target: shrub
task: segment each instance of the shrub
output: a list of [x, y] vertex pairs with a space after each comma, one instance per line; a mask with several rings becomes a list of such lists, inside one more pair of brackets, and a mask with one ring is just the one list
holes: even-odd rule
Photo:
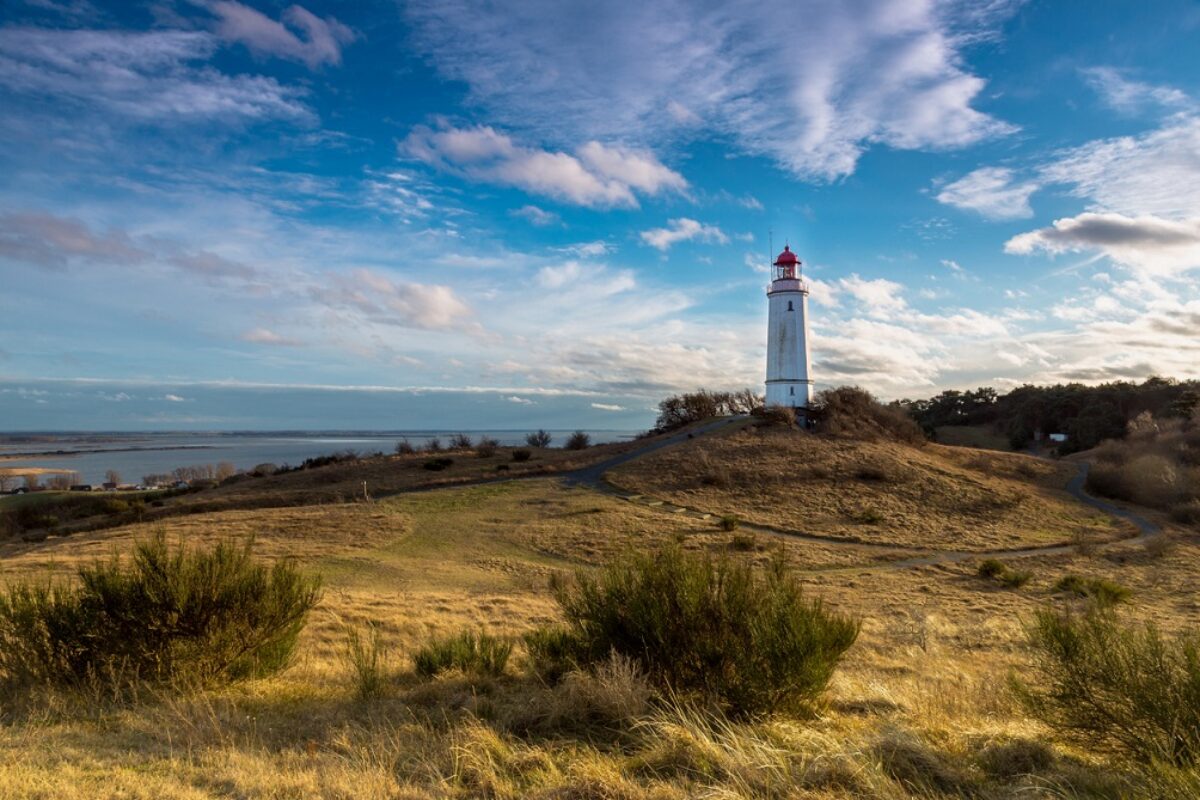
[[1188, 502], [1176, 504], [1170, 508], [1170, 517], [1175, 521], [1186, 524], [1200, 524], [1200, 499], [1195, 499]]
[[760, 417], [764, 424], [772, 426], [793, 427], [796, 425], [796, 414], [794, 409], [789, 407], [778, 405], [771, 405], [762, 409], [756, 416]]
[[546, 430], [540, 429], [534, 433], [531, 433], [526, 436], [526, 441], [528, 446], [536, 448], [544, 448], [549, 447], [552, 441], [552, 436]]
[[1005, 564], [997, 559], [991, 558], [982, 561], [977, 570], [978, 577], [989, 579], [997, 578], [1007, 572], [1008, 568]]
[[414, 446], [409, 442], [407, 438], [404, 438], [397, 442], [395, 446], [395, 453], [398, 455], [410, 455], [416, 452]]
[[565, 658], [585, 666], [602, 662], [614, 652], [636, 661], [654, 684], [678, 693], [695, 693], [719, 702], [737, 715], [809, 709], [824, 690], [842, 656], [858, 637], [859, 621], [826, 610], [820, 601], [805, 600], [799, 583], [779, 558], [765, 571], [748, 564], [690, 554], [675, 546], [654, 554], [634, 553], [613, 563], [597, 575], [579, 572], [573, 586], [556, 583], [556, 596], [566, 620], [566, 634], [544, 634], [555, 650], [570, 654]]
[[575, 430], [568, 438], [564, 446], [569, 450], [582, 450], [590, 447], [590, 435], [581, 430]]
[[878, 464], [862, 464], [855, 470], [855, 477], [862, 481], [881, 482], [889, 480], [889, 473], [886, 468]]
[[1070, 574], [1064, 576], [1057, 581], [1053, 587], [1056, 592], [1073, 594], [1082, 597], [1088, 597], [1094, 600], [1098, 605], [1111, 605], [1128, 600], [1132, 593], [1128, 588], [1108, 579], [1085, 577]]
[[319, 579], [303, 575], [291, 562], [281, 561], [269, 567], [253, 560], [249, 546], [221, 543], [208, 550], [169, 547], [163, 534], [137, 544], [130, 564], [116, 557], [79, 568], [79, 586], [19, 583], [0, 594], [0, 675], [12, 683], [69, 685], [119, 675], [132, 680], [212, 683], [268, 674], [285, 667], [309, 612], [319, 599]]
[[562, 626], [544, 626], [528, 632], [523, 636], [524, 645], [534, 671], [544, 679], [555, 683], [569, 671], [576, 668], [576, 640], [571, 631]]
[[740, 525], [740, 521], [738, 517], [731, 515], [723, 515], [719, 521], [719, 527], [724, 531], [731, 532], [737, 529]]
[[1032, 572], [1025, 570], [1008, 570], [998, 577], [999, 582], [1004, 586], [1008, 588], [1019, 588], [1023, 586], [1032, 579]]
[[513, 645], [511, 640], [481, 632], [465, 630], [457, 634], [433, 640], [414, 653], [414, 665], [418, 676], [429, 678], [453, 668], [472, 675], [495, 677], [503, 673], [512, 650]]
[[524, 462], [529, 461], [532, 455], [531, 451], [527, 449], [515, 449], [512, 453], [512, 460], [515, 462]]
[[732, 535], [729, 547], [734, 550], [746, 552], [756, 550], [757, 546], [757, 540], [754, 534], [741, 533]]
[[507, 464], [501, 463], [503, 464], [497, 464], [495, 468], [497, 472], [509, 471], [511, 467]]
[[424, 449], [430, 453], [437, 453], [442, 451], [442, 445], [440, 439], [437, 437], [431, 437], [425, 444]]
[[382, 643], [378, 628], [368, 623], [364, 633], [353, 627], [347, 627], [347, 644], [345, 657], [354, 677], [355, 694], [358, 699], [365, 701], [381, 696], [385, 691], [387, 680], [386, 665], [388, 654]]
[[762, 409], [763, 398], [750, 389], [745, 389], [735, 392], [723, 392], [700, 389], [695, 392], [671, 396], [658, 403], [659, 412], [654, 431], [659, 432], [666, 432], [707, 418], [740, 414], [748, 414]]
[[424, 469], [432, 471], [440, 471], [444, 470], [453, 464], [453, 459], [448, 457], [440, 457], [438, 458], [430, 459], [424, 462], [423, 467]]
[[476, 457], [483, 458], [489, 458], [495, 455], [500, 442], [495, 439], [484, 436], [480, 438], [475, 447]]
[[919, 425], [901, 409], [882, 405], [868, 392], [858, 387], [839, 387], [818, 392], [814, 399], [813, 406], [819, 421], [819, 429], [827, 433], [865, 438], [884, 438], [916, 445], [925, 444], [926, 438]]
[[458, 433], [451, 436], [449, 443], [449, 449], [454, 450], [470, 450], [473, 444], [470, 436], [463, 433]]
[[1034, 714], [1061, 730], [1081, 733], [1101, 744], [1113, 745], [1146, 760], [1156, 759], [1176, 763], [1195, 763], [1200, 753], [1200, 637], [1191, 631], [1169, 640], [1151, 623], [1139, 626], [1121, 624], [1110, 608], [1094, 607], [1082, 616], [1045, 609], [1037, 612], [1027, 631], [1033, 655], [1034, 676], [1029, 684], [1013, 681], [1019, 696]]

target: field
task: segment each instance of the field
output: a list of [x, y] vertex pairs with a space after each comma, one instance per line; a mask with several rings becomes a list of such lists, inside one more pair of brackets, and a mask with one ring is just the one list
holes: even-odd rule
[[[130, 542], [162, 528], [172, 540], [196, 543], [253, 536], [257, 553], [266, 558], [293, 557], [325, 577], [325, 596], [302, 637], [297, 662], [277, 677], [192, 693], [149, 692], [134, 701], [113, 701], [104, 693], [4, 699], [0, 712], [0, 797], [273, 797], [415, 798], [422, 797], [659, 798], [710, 797], [1122, 797], [1131, 768], [1029, 718], [1004, 688], [1007, 675], [1027, 664], [1022, 625], [1035, 608], [1056, 600], [1053, 584], [1066, 573], [1111, 578], [1133, 591], [1127, 613], [1177, 629], [1200, 622], [1199, 546], [1175, 525], [1171, 547], [1114, 542], [1128, 532], [1060, 491], [1074, 465], [1036, 462], [1020, 456], [929, 446], [922, 449], [769, 430], [702, 437], [634, 461], [609, 475], [614, 484], [679, 503], [762, 523], [756, 531], [722, 531], [717, 523], [586, 488], [569, 488], [552, 476], [355, 501], [212, 511], [64, 537], [0, 544], [0, 574], [6, 579], [69, 575], [83, 561], [127, 550]], [[815, 718], [734, 723], [699, 709], [652, 701], [638, 676], [619, 667], [552, 688], [520, 672], [521, 651], [505, 678], [420, 680], [412, 673], [411, 653], [431, 636], [469, 626], [512, 635], [558, 617], [549, 587], [552, 575], [593, 567], [631, 549], [647, 550], [672, 542], [692, 550], [765, 561], [777, 547], [803, 569], [807, 590], [864, 619], [862, 635], [834, 680], [827, 705]], [[1031, 573], [1028, 584], [1011, 590], [977, 576], [975, 559], [895, 570], [887, 563], [901, 553], [1020, 546], [1066, 541], [1080, 546], [1010, 562]], [[378, 700], [356, 701], [346, 653], [347, 628], [375, 624], [388, 651], [389, 687]], [[243, 483], [288, 497], [301, 477], [317, 486], [349, 486], [359, 479], [348, 467], [334, 466], [326, 484], [316, 472]], [[829, 537], [810, 541], [770, 530], [794, 528]], [[849, 515], [876, 508], [883, 519], [869, 524]]]

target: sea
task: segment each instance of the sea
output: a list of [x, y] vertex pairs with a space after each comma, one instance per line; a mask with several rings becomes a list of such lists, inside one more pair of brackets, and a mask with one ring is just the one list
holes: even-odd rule
[[[260, 464], [299, 466], [305, 459], [349, 451], [362, 455], [394, 452], [397, 443], [405, 439], [418, 448], [437, 437], [445, 447], [454, 433], [465, 433], [477, 442], [480, 437], [494, 438], [502, 445], [523, 445], [528, 431], [499, 431], [252, 432], [164, 433], [0, 433], [0, 467], [11, 473], [29, 467], [76, 472], [81, 483], [100, 484], [108, 470], [116, 470], [124, 483], [141, 483], [143, 476], [171, 473], [176, 468], [230, 462], [239, 470], [249, 470]], [[624, 430], [587, 430], [593, 444], [632, 440], [640, 432]], [[560, 446], [573, 431], [552, 430], [552, 446]]]

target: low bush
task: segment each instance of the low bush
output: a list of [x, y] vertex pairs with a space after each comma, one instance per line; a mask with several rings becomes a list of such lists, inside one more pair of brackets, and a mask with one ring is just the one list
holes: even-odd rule
[[441, 441], [438, 437], [432, 437], [425, 443], [424, 448], [427, 453], [437, 453], [442, 451], [443, 447]]
[[1027, 631], [1033, 656], [1033, 673], [1028, 683], [1014, 679], [1014, 689], [1032, 713], [1062, 731], [1086, 736], [1099, 744], [1113, 746], [1142, 759], [1194, 764], [1200, 754], [1200, 636], [1191, 631], [1169, 639], [1152, 624], [1128, 625], [1119, 621], [1111, 608], [1094, 607], [1082, 615], [1044, 609], [1036, 613]]
[[1177, 504], [1171, 507], [1169, 512], [1172, 520], [1185, 524], [1200, 525], [1200, 499]]
[[757, 540], [754, 534], [750, 533], [737, 533], [732, 536], [729, 545], [731, 549], [738, 551], [747, 552], [757, 550]]
[[449, 443], [449, 449], [454, 450], [470, 450], [473, 444], [470, 436], [462, 433], [458, 433], [451, 436]]
[[567, 439], [564, 447], [569, 450], [582, 450], [587, 448], [591, 445], [590, 435], [581, 430], [576, 430]]
[[977, 570], [977, 575], [982, 578], [994, 581], [1007, 588], [1020, 588], [1032, 579], [1032, 572], [1022, 570], [1014, 570], [998, 559], [990, 558], [981, 562]]
[[529, 447], [538, 448], [544, 448], [549, 447], [552, 442], [552, 436], [545, 430], [539, 429], [539, 430], [526, 436], [526, 442]]
[[1070, 574], [1064, 576], [1057, 581], [1053, 588], [1055, 592], [1072, 594], [1077, 596], [1090, 598], [1100, 605], [1111, 605], [1128, 600], [1132, 593], [1130, 589], [1110, 580], [1102, 578], [1084, 577]]
[[883, 405], [868, 392], [858, 387], [839, 387], [818, 392], [814, 399], [813, 405], [818, 421], [818, 429], [827, 433], [863, 438], [884, 438], [915, 445], [923, 445], [926, 441], [925, 435], [918, 424], [901, 409]]
[[364, 701], [379, 697], [384, 693], [387, 683], [387, 667], [388, 653], [382, 642], [378, 628], [369, 624], [362, 630], [348, 626], [345, 659], [354, 678], [354, 686], [357, 699]]
[[1008, 568], [1004, 563], [997, 559], [991, 558], [982, 561], [977, 570], [978, 577], [989, 579], [997, 578], [1007, 572]]
[[858, 466], [855, 472], [855, 476], [858, 480], [873, 482], [884, 482], [890, 480], [890, 475], [887, 469], [881, 465], [875, 464], [863, 464]]
[[617, 654], [635, 660], [655, 685], [680, 694], [698, 694], [721, 704], [733, 714], [744, 715], [774, 711], [795, 712], [809, 710], [822, 694], [843, 654], [858, 637], [859, 621], [827, 610], [820, 601], [804, 599], [799, 583], [780, 557], [765, 570], [724, 558], [716, 560], [674, 546], [657, 553], [633, 553], [611, 564], [598, 574], [579, 572], [573, 584], [555, 582], [556, 595], [567, 625], [537, 636], [543, 659], [590, 666]]
[[496, 439], [484, 436], [480, 438], [478, 442], [475, 446], [475, 451], [478, 458], [489, 458], [495, 455], [499, 446], [499, 442]]
[[727, 532], [731, 532], [737, 529], [740, 525], [740, 521], [738, 517], [731, 515], [725, 515], [720, 517], [719, 524], [720, 529]]
[[415, 447], [405, 438], [397, 442], [395, 446], [395, 453], [398, 455], [411, 455], [416, 452]]
[[454, 463], [452, 458], [446, 457], [438, 457], [440, 458], [429, 459], [423, 463], [423, 468], [432, 471], [443, 471]]
[[79, 568], [77, 586], [19, 583], [0, 593], [0, 676], [10, 683], [76, 685], [95, 679], [120, 679], [130, 681], [213, 683], [268, 674], [286, 666], [308, 613], [320, 599], [319, 579], [302, 574], [292, 562], [282, 561], [270, 566], [254, 561], [249, 547], [224, 542], [206, 550], [169, 547], [163, 534], [136, 544], [132, 559], [127, 563], [116, 557]]
[[513, 449], [512, 456], [512, 460], [515, 462], [524, 462], [529, 461], [532, 456], [532, 453], [529, 449]]
[[494, 677], [503, 674], [513, 647], [511, 640], [481, 632], [465, 630], [453, 635], [434, 639], [419, 649], [413, 656], [415, 669], [418, 675], [428, 678], [450, 670], [457, 670], [471, 675]]
[[794, 409], [789, 407], [778, 405], [772, 405], [764, 408], [756, 414], [766, 426], [791, 427], [795, 427], [796, 423], [796, 413]]
[[544, 626], [528, 632], [523, 636], [524, 645], [534, 671], [545, 680], [556, 683], [564, 674], [578, 666], [576, 659], [578, 649], [576, 639], [570, 630], [563, 626]]

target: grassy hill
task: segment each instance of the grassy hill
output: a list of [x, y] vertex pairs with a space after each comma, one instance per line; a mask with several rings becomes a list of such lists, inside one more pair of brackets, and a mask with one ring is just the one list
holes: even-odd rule
[[735, 514], [744, 521], [783, 530], [919, 549], [989, 550], [1041, 545], [1081, 538], [1110, 538], [1117, 534], [1110, 519], [1082, 506], [1062, 490], [1077, 466], [1040, 460], [1032, 457], [934, 445], [915, 447], [895, 442], [812, 435], [795, 430], [767, 428], [698, 439], [639, 460], [611, 472], [610, 481], [621, 487], [718, 514]]
[[[983, 548], [1121, 533], [1060, 490], [1073, 466], [1032, 461], [1022, 456], [761, 430], [700, 438], [632, 462], [610, 476], [623, 486], [770, 525], [827, 533], [833, 541], [817, 542], [761, 531], [722, 531], [717, 520], [681, 515], [546, 478], [399, 495], [382, 500], [346, 502], [206, 511], [48, 540], [0, 543], [0, 579], [62, 577], [84, 560], [127, 551], [131, 542], [162, 528], [172, 540], [199, 543], [252, 535], [263, 558], [290, 557], [325, 576], [326, 594], [301, 638], [296, 663], [276, 676], [224, 688], [148, 692], [116, 701], [102, 683], [81, 693], [47, 692], [0, 698], [0, 797], [506, 798], [901, 797], [1064, 798], [1168, 796], [1144, 791], [1138, 770], [1030, 718], [1004, 687], [1009, 672], [1027, 667], [1022, 624], [1039, 607], [1064, 601], [1054, 586], [1066, 574], [1105, 577], [1132, 590], [1127, 615], [1161, 620], [1172, 629], [1200, 621], [1200, 577], [1193, 568], [1200, 546], [1181, 535], [1169, 549], [1126, 544], [1098, 550], [1087, 547], [1012, 562], [1031, 574], [1019, 589], [980, 578], [972, 561], [895, 570], [836, 539], [878, 540], [904, 551]], [[520, 647], [504, 677], [482, 678], [453, 673], [429, 680], [414, 675], [411, 655], [433, 635], [469, 628], [513, 635], [558, 617], [550, 588], [554, 576], [600, 565], [631, 549], [646, 552], [675, 541], [691, 551], [762, 561], [777, 547], [804, 568], [808, 592], [864, 619], [862, 635], [835, 678], [825, 707], [812, 719], [780, 717], [734, 722], [713, 711], [658, 699], [642, 678], [619, 665], [551, 686], [526, 673]], [[386, 689], [376, 700], [357, 700], [346, 631], [374, 625], [385, 648]], [[300, 475], [313, 486], [351, 486], [360, 479], [347, 464]], [[291, 475], [243, 484], [291, 497]], [[880, 511], [877, 523], [854, 518], [865, 508]]]

